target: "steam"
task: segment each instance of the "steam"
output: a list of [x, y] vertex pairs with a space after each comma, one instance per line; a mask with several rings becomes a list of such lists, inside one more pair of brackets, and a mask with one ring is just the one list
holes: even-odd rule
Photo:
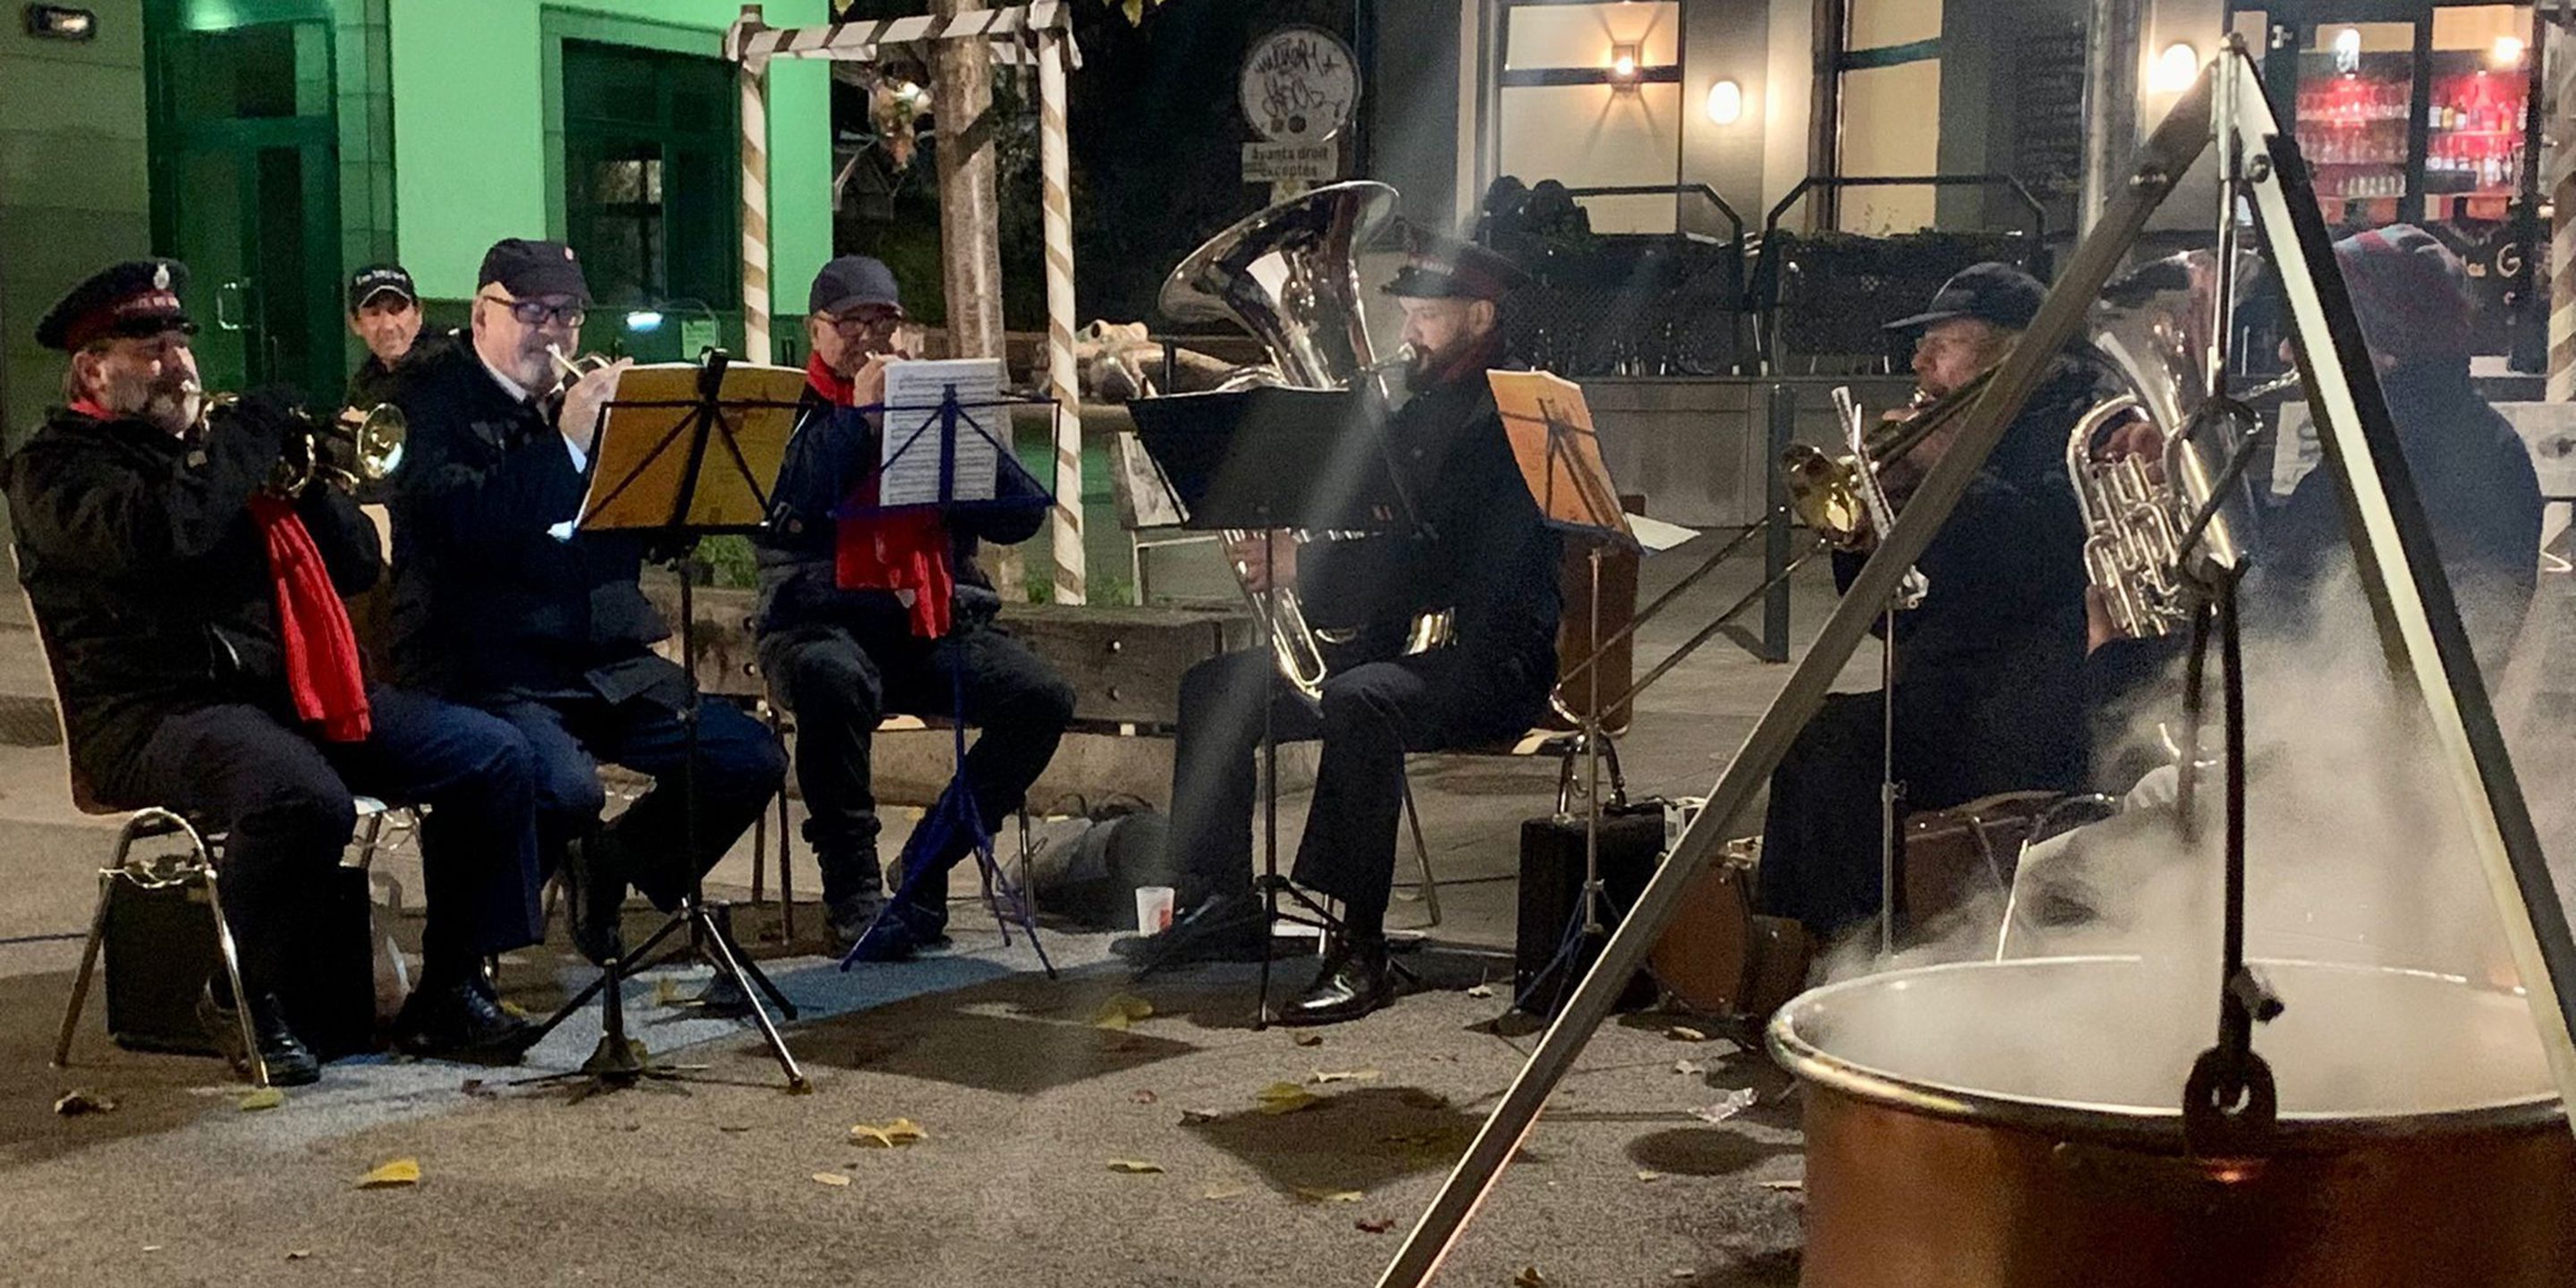
[[[2458, 804], [2416, 703], [2391, 684], [2358, 583], [2326, 581], [2302, 629], [2246, 633], [2248, 957], [2259, 961], [2325, 963], [2460, 976], [2493, 992], [2283, 966], [2271, 970], [2289, 1013], [2257, 1033], [2256, 1046], [2281, 1077], [2285, 1110], [2348, 1112], [2412, 1100], [2423, 1109], [2550, 1093], [2528, 1012], [2507, 992], [2517, 979]], [[2134, 970], [2062, 980], [2018, 971], [2009, 996], [1930, 988], [1858, 1025], [1833, 1024], [1829, 1052], [1855, 1042], [1900, 1074], [1963, 1085], [2016, 1086], [2025, 1094], [2169, 1108], [2191, 1058], [2215, 1038], [2222, 918], [2222, 793], [2217, 770], [2202, 771], [2200, 843], [2185, 847], [2171, 808], [2137, 810], [2083, 831], [2063, 853], [2028, 866], [2008, 943], [2011, 958], [2103, 954], [2137, 958]], [[2545, 676], [2568, 673], [2570, 631], [2546, 581], [2507, 666], [2487, 678], [2564, 892], [2576, 809], [2556, 787], [2568, 756], [2570, 716], [2546, 708]], [[1892, 960], [1874, 959], [1867, 934], [1839, 946], [1824, 972], [1833, 980], [1937, 962], [1994, 958], [2004, 892], [1990, 889]], [[2167, 700], [2143, 712], [2122, 740], [2154, 746], [2159, 718], [2179, 728], [2177, 705]], [[2213, 647], [2208, 747], [2216, 754], [2217, 678]], [[2011, 1073], [2019, 1061], [2051, 1072], [2039, 1082]]]

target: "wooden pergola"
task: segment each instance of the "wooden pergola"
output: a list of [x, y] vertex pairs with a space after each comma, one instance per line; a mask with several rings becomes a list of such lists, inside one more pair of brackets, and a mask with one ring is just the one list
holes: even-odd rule
[[738, 65], [741, 128], [742, 260], [746, 350], [753, 361], [768, 362], [772, 354], [771, 251], [768, 223], [767, 68], [774, 58], [801, 58], [865, 64], [948, 40], [985, 41], [996, 64], [1037, 68], [1040, 110], [1040, 153], [1046, 298], [1048, 389], [1056, 405], [1051, 528], [1053, 601], [1072, 604], [1084, 603], [1086, 578], [1081, 503], [1082, 432], [1074, 347], [1075, 313], [1066, 108], [1066, 71], [1080, 65], [1068, 0], [1037, 0], [1018, 6], [970, 11], [951, 17], [922, 16], [775, 29], [763, 23], [761, 5], [747, 4], [724, 38], [724, 56]]

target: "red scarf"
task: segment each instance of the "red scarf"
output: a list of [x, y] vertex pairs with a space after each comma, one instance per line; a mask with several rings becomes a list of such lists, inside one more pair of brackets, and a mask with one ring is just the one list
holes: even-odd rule
[[323, 739], [341, 743], [365, 741], [372, 727], [358, 647], [344, 604], [331, 581], [326, 564], [291, 502], [264, 492], [250, 499], [251, 512], [263, 531], [273, 581], [284, 670], [298, 717], [318, 725]]
[[[288, 687], [299, 718], [318, 724], [326, 741], [364, 742], [372, 728], [357, 642], [344, 605], [329, 576], [326, 564], [291, 502], [262, 492], [252, 497], [248, 505], [263, 534], [278, 612], [279, 638]], [[103, 421], [117, 419], [93, 399], [71, 402], [69, 410]]]
[[[843, 589], [878, 589], [910, 596], [910, 627], [916, 636], [935, 639], [945, 636], [950, 625], [954, 585], [950, 541], [938, 510], [928, 508], [888, 513], [863, 513], [876, 504], [879, 472], [871, 462], [841, 508], [856, 513], [836, 523], [835, 585]], [[854, 383], [839, 376], [818, 356], [808, 361], [808, 385], [838, 408], [856, 406]]]

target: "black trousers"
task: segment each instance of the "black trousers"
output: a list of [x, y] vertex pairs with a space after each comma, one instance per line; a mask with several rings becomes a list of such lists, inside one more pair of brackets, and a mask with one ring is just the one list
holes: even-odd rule
[[[989, 827], [1020, 807], [1030, 786], [1049, 763], [1073, 714], [1075, 694], [1045, 661], [1009, 634], [988, 625], [940, 640], [811, 623], [772, 632], [761, 641], [760, 663], [775, 699], [797, 716], [796, 773], [809, 813], [803, 835], [816, 852], [827, 904], [862, 896], [882, 888], [876, 844], [881, 829], [872, 783], [870, 756], [873, 731], [887, 713], [963, 719], [982, 731], [965, 757], [966, 776], [983, 819]], [[942, 853], [923, 856], [925, 870], [946, 871], [970, 852], [961, 836]]]
[[[1772, 775], [1756, 887], [1757, 911], [1799, 920], [1816, 933], [1829, 935], [1877, 914], [1881, 905], [1882, 830], [1880, 800], [1885, 713], [1881, 691], [1829, 694]], [[2083, 729], [2079, 715], [2035, 704], [2024, 717], [2000, 723], [1966, 718], [1930, 692], [1897, 687], [1894, 777], [1900, 786], [1899, 821], [1910, 811], [1944, 809], [1999, 792], [2019, 790], [2078, 790], [2083, 783]]]
[[533, 809], [533, 758], [527, 741], [504, 722], [480, 711], [382, 685], [368, 687], [373, 732], [362, 743], [319, 742], [291, 720], [256, 704], [230, 703], [178, 710], [161, 719], [133, 756], [103, 767], [97, 786], [104, 800], [130, 807], [165, 805], [229, 833], [220, 862], [222, 899], [241, 952], [246, 988], [273, 989], [324, 875], [340, 861], [354, 831], [353, 791], [397, 805], [428, 806], [421, 833], [428, 908], [424, 939], [431, 974], [464, 969], [481, 956], [531, 944], [540, 937], [538, 848]]
[[[605, 829], [604, 836], [635, 887], [663, 911], [673, 910], [691, 882], [713, 867], [760, 815], [783, 782], [786, 758], [768, 729], [729, 701], [708, 698], [700, 703], [698, 751], [692, 776], [684, 714], [658, 701], [640, 698], [613, 704], [594, 697], [541, 699], [520, 697], [494, 699], [489, 710], [521, 732], [534, 755], [539, 833], [550, 862], [564, 844], [596, 827], [606, 799], [598, 774], [599, 761], [617, 764], [651, 777], [655, 784]], [[696, 854], [689, 854], [688, 789], [696, 790]]]
[[[1405, 753], [1471, 745], [1525, 733], [1542, 714], [1551, 673], [1533, 682], [1521, 668], [1493, 662], [1461, 648], [1352, 666], [1327, 680], [1318, 709], [1283, 684], [1271, 709], [1274, 735], [1281, 742], [1320, 739], [1323, 743], [1311, 807], [1291, 876], [1301, 885], [1359, 908], [1383, 909], [1395, 869]], [[1231, 653], [1199, 663], [1184, 674], [1180, 697], [1171, 836], [1185, 905], [1248, 888], [1253, 861], [1252, 823], [1258, 796], [1257, 750], [1262, 736], [1262, 709], [1275, 663], [1269, 650]]]

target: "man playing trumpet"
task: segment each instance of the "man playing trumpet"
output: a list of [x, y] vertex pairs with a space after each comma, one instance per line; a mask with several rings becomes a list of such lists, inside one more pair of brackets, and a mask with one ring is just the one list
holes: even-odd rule
[[68, 354], [63, 405], [0, 470], [15, 527], [19, 572], [54, 669], [75, 784], [109, 806], [171, 808], [226, 838], [218, 859], [224, 910], [239, 947], [244, 999], [216, 979], [199, 1011], [238, 1066], [249, 1064], [231, 1008], [245, 1003], [271, 1083], [312, 1083], [319, 1064], [290, 1028], [274, 994], [318, 911], [316, 893], [353, 835], [353, 790], [430, 810], [421, 832], [429, 908], [423, 978], [396, 1024], [396, 1043], [413, 1053], [513, 1061], [532, 1030], [500, 1009], [478, 967], [483, 957], [533, 942], [539, 933], [530, 753], [524, 738], [493, 716], [365, 680], [339, 595], [361, 591], [378, 575], [378, 537], [349, 497], [325, 484], [282, 496], [275, 482], [292, 435], [309, 432], [285, 404], [257, 394], [204, 418], [180, 263], [153, 259], [116, 265], [81, 283], [39, 322], [38, 343]]
[[[1893, 771], [1906, 809], [1941, 809], [2009, 789], [2079, 789], [2086, 760], [2079, 677], [2085, 645], [2083, 527], [2061, 456], [2073, 422], [2095, 402], [2096, 371], [2062, 357], [1999, 442], [1917, 565], [1929, 585], [1922, 602], [1894, 618]], [[1773, 773], [1756, 889], [1760, 912], [1798, 919], [1816, 934], [1832, 933], [1880, 910], [1881, 810], [1888, 694], [1831, 693]], [[1939, 403], [2003, 361], [2047, 294], [2040, 282], [2006, 264], [1984, 263], [1962, 270], [1941, 287], [1925, 312], [1889, 324], [1888, 331], [1913, 337], [1913, 368], [1922, 394]], [[1954, 418], [1900, 458], [1878, 467], [1887, 491], [1898, 503], [1953, 445], [1961, 420]], [[1834, 555], [1837, 585], [1848, 587], [1875, 541], [1872, 533], [1861, 548]]]
[[[630, 533], [576, 531], [602, 412], [626, 363], [571, 379], [552, 397], [563, 355], [577, 350], [590, 293], [573, 251], [560, 243], [507, 239], [492, 246], [479, 273], [468, 342], [404, 365], [393, 398], [410, 420], [413, 439], [393, 497], [396, 665], [406, 680], [491, 711], [520, 730], [535, 753], [540, 827], [547, 855], [564, 860], [576, 945], [596, 962], [620, 955], [617, 916], [630, 881], [666, 912], [754, 821], [783, 778], [785, 758], [763, 726], [729, 703], [701, 706], [693, 767], [684, 719], [693, 677], [650, 647], [670, 633], [638, 585], [646, 540]], [[597, 826], [606, 799], [596, 769], [602, 758], [652, 776], [656, 785], [607, 828]], [[685, 853], [689, 829], [682, 782], [697, 792], [697, 853]]]

